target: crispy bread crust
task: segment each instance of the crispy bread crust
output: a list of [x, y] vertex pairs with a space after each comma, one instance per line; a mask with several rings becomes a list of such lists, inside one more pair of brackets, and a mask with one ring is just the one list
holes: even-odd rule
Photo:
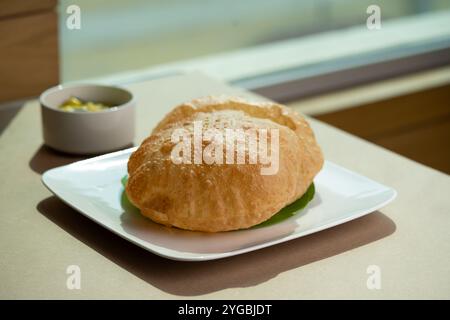
[[[309, 125], [302, 116], [282, 105], [266, 102], [250, 102], [237, 98], [228, 98], [206, 97], [180, 105], [170, 112], [157, 126], [152, 133], [131, 156], [128, 163], [129, 178], [126, 188], [127, 195], [132, 203], [138, 207], [143, 215], [159, 223], [184, 229], [209, 232], [227, 231], [251, 227], [268, 219], [285, 206], [295, 201], [304, 194], [323, 164], [323, 156]], [[261, 175], [261, 167], [268, 167], [261, 164], [192, 164], [175, 164], [171, 159], [171, 151], [174, 145], [171, 141], [172, 132], [178, 128], [183, 128], [192, 134], [194, 121], [201, 120], [208, 127], [221, 128], [264, 129], [279, 129], [279, 171], [273, 175]]]

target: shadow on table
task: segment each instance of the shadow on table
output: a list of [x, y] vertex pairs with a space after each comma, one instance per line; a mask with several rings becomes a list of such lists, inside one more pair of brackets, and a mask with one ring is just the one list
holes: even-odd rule
[[393, 233], [396, 227], [392, 220], [378, 211], [366, 216], [320, 232], [273, 246], [241, 255], [214, 261], [198, 262], [184, 262], [168, 260], [146, 251], [108, 231], [72, 209], [55, 197], [49, 197], [38, 204], [37, 208], [44, 216], [75, 237], [112, 261], [150, 284], [166, 292], [177, 295], [190, 296], [205, 294], [233, 287], [250, 287], [266, 281], [285, 271], [297, 268], [307, 264], [333, 256], [383, 238]]
[[42, 174], [46, 171], [50, 169], [75, 162], [81, 160], [89, 158], [89, 156], [81, 156], [66, 154], [52, 149], [44, 145], [41, 146], [35, 153], [29, 162], [29, 165], [32, 170], [40, 174]]

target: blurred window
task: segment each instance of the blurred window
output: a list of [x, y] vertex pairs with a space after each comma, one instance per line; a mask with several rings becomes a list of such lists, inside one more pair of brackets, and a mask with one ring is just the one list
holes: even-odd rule
[[[241, 1], [219, 0], [171, 0], [167, 1], [121, 0], [59, 0], [61, 76], [63, 82], [91, 78], [154, 66], [171, 62], [195, 58], [247, 48], [275, 43], [285, 40], [299, 38], [332, 30], [342, 29], [357, 25], [365, 26], [368, 15], [366, 11], [369, 5], [375, 4], [381, 8], [382, 22], [402, 17], [419, 15], [435, 11], [450, 10], [450, 1], [446, 0], [308, 0], [251, 0]], [[81, 8], [81, 30], [69, 30], [66, 26], [66, 7], [75, 4]]]

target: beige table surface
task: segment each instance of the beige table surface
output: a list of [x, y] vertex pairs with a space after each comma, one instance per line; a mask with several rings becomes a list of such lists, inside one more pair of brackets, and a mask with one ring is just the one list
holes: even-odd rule
[[[310, 236], [239, 256], [210, 262], [177, 262], [158, 257], [135, 246], [105, 230], [65, 205], [51, 194], [40, 182], [41, 173], [47, 169], [77, 160], [54, 152], [42, 147], [40, 118], [38, 102], [28, 102], [0, 137], [1, 198], [0, 249], [0, 298], [142, 298], [146, 299], [171, 298], [223, 298], [241, 299], [292, 298], [450, 298], [450, 180], [448, 176], [385, 150], [315, 120], [311, 122], [327, 159], [395, 188], [399, 194], [395, 201], [379, 211], [359, 219]], [[244, 92], [198, 74], [166, 78], [128, 86], [139, 97], [136, 143], [146, 136], [152, 127], [171, 107], [185, 100], [209, 94], [228, 94], [249, 95]], [[81, 269], [81, 290], [68, 290], [66, 286], [66, 267], [77, 264]], [[367, 275], [366, 270], [370, 264], [381, 267], [381, 290], [369, 290], [366, 285]]]

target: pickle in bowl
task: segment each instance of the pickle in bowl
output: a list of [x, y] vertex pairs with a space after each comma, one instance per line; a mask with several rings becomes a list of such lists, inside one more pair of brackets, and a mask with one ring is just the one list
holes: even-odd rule
[[84, 101], [76, 97], [72, 96], [61, 104], [58, 108], [63, 111], [72, 112], [97, 112], [107, 110], [114, 106], [103, 103], [88, 101]]

